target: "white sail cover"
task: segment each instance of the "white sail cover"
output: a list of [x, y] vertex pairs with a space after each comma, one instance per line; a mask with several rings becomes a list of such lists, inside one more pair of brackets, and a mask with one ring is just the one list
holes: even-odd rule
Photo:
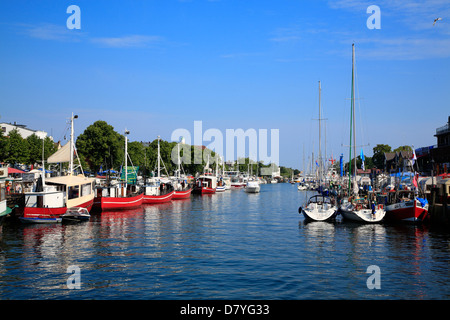
[[70, 143], [65, 143], [67, 144], [62, 147], [56, 152], [48, 158], [47, 163], [53, 163], [70, 162]]

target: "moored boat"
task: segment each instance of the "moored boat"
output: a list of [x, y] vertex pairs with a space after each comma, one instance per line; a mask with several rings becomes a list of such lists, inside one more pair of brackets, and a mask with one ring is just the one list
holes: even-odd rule
[[330, 221], [335, 219], [337, 214], [337, 208], [333, 201], [330, 197], [321, 195], [315, 195], [309, 198], [307, 205], [299, 208], [299, 213], [304, 215], [306, 220], [319, 221]]
[[260, 186], [258, 182], [256, 181], [249, 181], [246, 185], [244, 190], [248, 193], [259, 193], [260, 191]]
[[59, 150], [48, 159], [49, 163], [69, 162], [69, 175], [49, 178], [45, 178], [45, 170], [42, 170], [42, 175], [35, 186], [33, 191], [24, 193], [24, 206], [16, 208], [17, 215], [22, 222], [27, 223], [48, 223], [61, 222], [61, 215], [67, 211], [67, 208], [76, 207], [86, 208], [89, 212], [93, 206], [94, 196], [94, 185], [95, 179], [89, 178], [82, 175], [74, 175], [73, 156], [75, 152], [73, 122], [78, 116], [72, 114], [71, 121], [71, 141]]
[[386, 219], [392, 221], [415, 222], [424, 222], [428, 217], [428, 211], [429, 205], [427, 200], [422, 198], [416, 197], [413, 191], [405, 191], [399, 191], [399, 196], [397, 201], [385, 207], [386, 213]]
[[136, 185], [128, 183], [128, 151], [127, 153], [128, 140], [127, 136], [130, 132], [125, 129], [125, 165], [123, 168], [125, 177], [124, 181], [111, 181], [102, 186], [97, 186], [96, 196], [94, 202], [94, 208], [102, 211], [121, 210], [136, 208], [142, 205], [144, 195], [140, 187]]
[[198, 194], [212, 194], [216, 193], [217, 182], [217, 178], [214, 176], [210, 174], [206, 174], [199, 176], [196, 180], [193, 191], [191, 192]]
[[87, 221], [90, 219], [90, 215], [89, 211], [85, 208], [76, 207], [74, 208], [68, 208], [66, 212], [62, 215], [61, 216], [62, 222], [78, 222]]

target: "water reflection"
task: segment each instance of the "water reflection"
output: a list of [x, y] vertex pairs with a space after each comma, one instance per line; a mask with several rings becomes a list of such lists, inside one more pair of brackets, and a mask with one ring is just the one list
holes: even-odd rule
[[[367, 225], [342, 221], [330, 222], [306, 222], [296, 209], [313, 194], [299, 191], [293, 186], [286, 184], [262, 185], [260, 194], [250, 194], [237, 190], [206, 196], [193, 195], [190, 199], [173, 201], [169, 203], [149, 205], [133, 210], [93, 214], [90, 221], [78, 224], [32, 225], [10, 224], [4, 225], [0, 240], [0, 298], [73, 298], [75, 293], [81, 299], [109, 298], [136, 299], [209, 299], [213, 298], [236, 299], [375, 299], [379, 298], [414, 299], [449, 298], [450, 234], [423, 226], [379, 224]], [[67, 277], [66, 270], [69, 265], [78, 265], [82, 271], [82, 289], [74, 293], [65, 288]], [[366, 268], [372, 264], [379, 265], [382, 273], [382, 290], [368, 290], [366, 286]]]

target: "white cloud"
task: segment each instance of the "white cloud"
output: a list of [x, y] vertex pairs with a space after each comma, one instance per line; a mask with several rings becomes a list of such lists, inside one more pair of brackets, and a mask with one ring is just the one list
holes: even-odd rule
[[64, 25], [58, 25], [47, 23], [37, 25], [21, 24], [17, 25], [20, 30], [19, 32], [23, 33], [33, 38], [44, 40], [69, 41], [80, 41], [80, 36], [84, 35], [84, 33], [77, 30], [70, 30]]
[[134, 47], [144, 47], [162, 41], [162, 37], [157, 36], [135, 35], [129, 35], [127, 36], [117, 37], [113, 37], [91, 38], [91, 42], [107, 47], [121, 48]]

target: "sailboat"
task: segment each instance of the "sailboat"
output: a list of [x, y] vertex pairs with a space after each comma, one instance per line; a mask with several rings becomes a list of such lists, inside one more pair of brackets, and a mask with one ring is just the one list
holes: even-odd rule
[[[360, 222], [369, 223], [379, 223], [384, 217], [386, 212], [382, 205], [376, 203], [373, 199], [359, 198], [358, 195], [359, 189], [356, 180], [356, 161], [355, 114], [355, 73], [354, 69], [355, 63], [355, 48], [353, 43], [352, 46], [352, 81], [351, 110], [350, 133], [349, 180], [348, 192], [354, 194], [347, 199], [343, 199], [340, 205], [340, 212], [344, 219]], [[352, 140], [352, 125], [353, 127], [353, 144], [355, 164], [353, 178], [353, 191], [352, 188], [351, 166]]]
[[171, 201], [174, 194], [174, 190], [171, 181], [167, 179], [162, 179], [160, 173], [160, 168], [161, 170], [160, 163], [161, 159], [160, 150], [160, 138], [158, 135], [157, 171], [157, 176], [155, 179], [151, 179], [151, 183], [144, 186], [144, 195], [143, 204], [153, 204], [169, 202]]
[[[314, 196], [310, 197], [306, 206], [299, 208], [299, 213], [303, 213], [306, 220], [319, 221], [329, 221], [335, 219], [337, 212], [337, 208], [333, 199], [326, 195], [319, 194]], [[319, 80], [319, 146], [319, 160], [321, 163], [321, 98], [321, 84]], [[320, 182], [322, 178], [322, 164], [320, 164], [319, 169], [319, 191], [320, 189]]]
[[94, 187], [95, 179], [86, 177], [82, 174], [78, 175], [74, 175], [74, 154], [76, 150], [74, 142], [74, 131], [73, 120], [79, 118], [72, 113], [71, 120], [71, 129], [70, 142], [48, 158], [48, 163], [56, 163], [69, 162], [69, 175], [49, 178], [45, 178], [45, 166], [44, 159], [42, 159], [43, 166], [42, 175], [35, 186], [33, 192], [24, 192], [24, 206], [17, 208], [19, 219], [24, 223], [53, 223], [62, 221], [61, 217], [68, 209], [76, 207], [85, 208], [90, 211], [93, 205], [94, 199]]
[[94, 207], [102, 211], [119, 210], [123, 210], [136, 208], [142, 205], [143, 199], [143, 194], [139, 187], [128, 183], [128, 151], [127, 153], [128, 140], [127, 135], [131, 132], [125, 129], [125, 164], [123, 168], [125, 177], [124, 181], [112, 181], [109, 185], [103, 186], [97, 186], [96, 191], [96, 196], [94, 202]]

